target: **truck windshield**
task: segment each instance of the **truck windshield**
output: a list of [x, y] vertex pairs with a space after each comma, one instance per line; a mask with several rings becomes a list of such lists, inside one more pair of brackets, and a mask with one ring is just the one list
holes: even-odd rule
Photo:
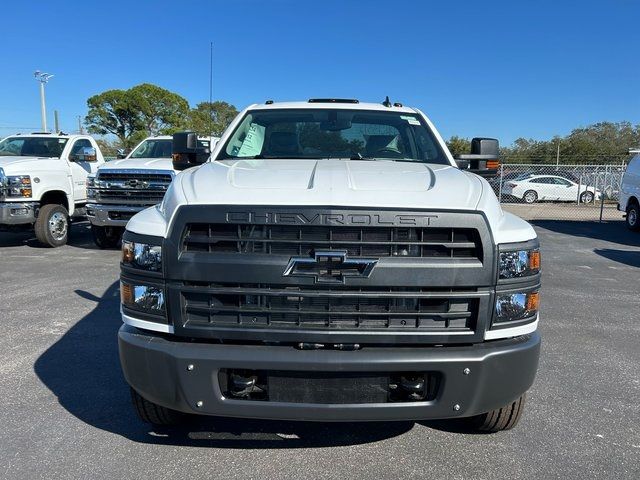
[[67, 138], [53, 137], [8, 137], [0, 141], [0, 156], [25, 156], [46, 157], [59, 158], [68, 140]]
[[254, 158], [275, 159], [289, 158], [296, 159], [315, 159], [338, 158], [411, 161], [444, 164], [450, 164], [429, 127], [418, 114], [364, 110], [336, 109], [270, 109], [249, 111], [237, 127], [220, 152], [218, 159]]
[[172, 152], [172, 139], [150, 139], [144, 141], [130, 154], [130, 158], [171, 158]]

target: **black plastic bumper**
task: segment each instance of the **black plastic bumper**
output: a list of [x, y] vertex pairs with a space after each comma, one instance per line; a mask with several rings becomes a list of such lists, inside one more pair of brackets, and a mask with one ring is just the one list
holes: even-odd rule
[[[470, 346], [406, 348], [366, 347], [356, 351], [324, 350], [299, 350], [292, 347], [278, 346], [227, 345], [170, 340], [164, 337], [123, 325], [119, 332], [119, 348], [122, 367], [127, 382], [145, 398], [160, 405], [183, 412], [232, 417], [328, 421], [415, 420], [472, 416], [509, 404], [530, 388], [537, 370], [541, 338], [538, 333], [506, 340], [491, 341]], [[235, 400], [225, 398], [218, 382], [219, 369], [277, 370], [327, 372], [373, 372], [426, 371], [440, 373], [442, 380], [436, 398], [430, 401], [399, 403], [349, 404], [314, 404]]]

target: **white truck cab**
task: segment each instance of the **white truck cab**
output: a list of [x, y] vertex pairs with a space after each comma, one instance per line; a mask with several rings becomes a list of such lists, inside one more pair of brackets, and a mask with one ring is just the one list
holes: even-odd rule
[[[87, 209], [87, 215], [91, 223], [94, 240], [99, 247], [104, 248], [116, 246], [129, 219], [138, 212], [150, 206], [160, 203], [167, 188], [176, 174], [172, 162], [172, 136], [151, 136], [142, 141], [124, 158], [106, 163], [99, 168], [97, 173], [88, 178], [89, 202]], [[199, 137], [198, 141], [200, 145], [211, 150], [218, 138]]]
[[34, 226], [36, 236], [42, 244], [53, 247], [64, 245], [68, 241], [69, 227], [69, 217], [83, 215], [87, 199], [86, 180], [89, 175], [96, 172], [98, 167], [104, 163], [104, 158], [95, 140], [91, 136], [42, 133], [18, 134], [7, 137], [0, 141], [0, 227], [5, 229]]
[[[503, 211], [489, 183], [478, 175], [459, 169], [438, 132], [421, 111], [387, 101], [377, 105], [345, 99], [313, 99], [306, 102], [272, 103], [248, 106], [228, 128], [206, 163], [177, 174], [160, 205], [137, 213], [128, 223], [122, 240], [120, 361], [140, 419], [160, 425], [179, 421], [182, 413], [251, 418], [330, 421], [413, 420], [468, 417], [473, 428], [488, 432], [513, 428], [523, 412], [525, 393], [534, 381], [540, 348], [539, 320], [540, 254], [536, 232], [526, 221]], [[474, 167], [490, 170], [498, 149], [497, 139], [479, 138], [472, 141], [472, 153], [463, 159]], [[201, 161], [193, 138], [175, 136], [173, 153]]]
[[622, 179], [620, 193], [620, 200], [618, 205], [618, 209], [626, 213], [626, 223], [628, 228], [634, 231], [640, 231], [640, 151], [630, 160]]

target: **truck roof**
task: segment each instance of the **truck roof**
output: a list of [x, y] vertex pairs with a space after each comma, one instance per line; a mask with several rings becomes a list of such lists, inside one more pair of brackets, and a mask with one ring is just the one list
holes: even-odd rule
[[381, 103], [368, 103], [347, 99], [310, 99], [309, 101], [277, 102], [268, 101], [262, 104], [254, 104], [248, 107], [248, 109], [255, 110], [284, 109], [324, 109], [329, 108], [334, 109], [357, 110], [390, 111], [415, 114], [417, 110], [397, 103], [389, 106], [386, 106]]
[[71, 139], [79, 137], [84, 138], [91, 137], [87, 134], [73, 134], [59, 133], [37, 132], [32, 133], [17, 133], [9, 135], [2, 138], [13, 137], [31, 137], [54, 138], [66, 138]]

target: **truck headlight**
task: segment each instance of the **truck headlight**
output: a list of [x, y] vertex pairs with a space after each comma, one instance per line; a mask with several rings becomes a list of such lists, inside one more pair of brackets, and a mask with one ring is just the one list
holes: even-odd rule
[[7, 197], [11, 197], [32, 198], [32, 185], [30, 176], [26, 175], [20, 175], [18, 176], [8, 176], [4, 177], [5, 192]]
[[161, 271], [162, 267], [162, 250], [161, 246], [141, 243], [124, 240], [122, 242], [122, 264], [135, 268], [151, 271]]
[[505, 279], [518, 278], [533, 275], [539, 273], [541, 262], [540, 252], [538, 248], [527, 249], [508, 251], [501, 251], [499, 255], [499, 279]]
[[510, 322], [515, 321], [522, 320], [533, 317], [538, 314], [539, 306], [539, 291], [502, 294], [497, 295], [495, 308], [496, 310], [494, 323]]
[[132, 309], [152, 314], [165, 314], [165, 309], [164, 291], [161, 287], [145, 285], [137, 285], [125, 281], [121, 281], [121, 301], [124, 306]]
[[86, 183], [87, 195], [87, 199], [95, 199], [96, 195], [95, 186], [95, 174], [92, 174], [87, 176]]

